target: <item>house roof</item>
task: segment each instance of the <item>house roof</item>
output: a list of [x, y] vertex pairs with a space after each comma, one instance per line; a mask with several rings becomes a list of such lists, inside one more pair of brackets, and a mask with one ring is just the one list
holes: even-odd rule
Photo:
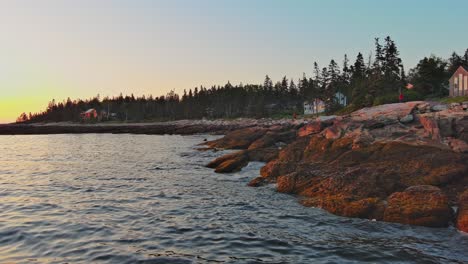
[[467, 72], [468, 74], [468, 66], [462, 65], [461, 66], [460, 65], [452, 75], [450, 78], [451, 80], [460, 68]]
[[85, 113], [90, 113], [95, 111], [96, 110], [92, 108], [90, 110], [89, 108], [86, 112], [85, 110]]

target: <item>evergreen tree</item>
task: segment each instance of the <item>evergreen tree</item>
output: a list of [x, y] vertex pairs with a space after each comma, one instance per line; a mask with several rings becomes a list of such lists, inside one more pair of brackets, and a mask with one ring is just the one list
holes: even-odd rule
[[447, 71], [447, 62], [438, 57], [432, 56], [430, 57], [425, 57], [424, 59], [420, 60], [416, 67], [410, 71], [410, 81], [414, 86], [414, 90], [418, 92], [424, 96], [443, 96], [447, 94], [448, 80], [450, 74]]

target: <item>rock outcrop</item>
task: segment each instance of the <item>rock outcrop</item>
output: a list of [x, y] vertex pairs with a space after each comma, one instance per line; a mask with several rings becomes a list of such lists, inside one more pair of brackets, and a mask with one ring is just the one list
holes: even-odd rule
[[460, 195], [458, 205], [458, 209], [456, 223], [457, 228], [462, 231], [468, 233], [468, 189], [467, 189]]
[[449, 205], [447, 196], [437, 187], [429, 185], [422, 185], [420, 186], [413, 186], [408, 188], [402, 192], [396, 192], [388, 197], [388, 204], [385, 210], [383, 221], [434, 227], [446, 227], [451, 219], [452, 215], [452, 211]]
[[[260, 176], [252, 180], [248, 185], [256, 187], [275, 182], [279, 192], [298, 195], [302, 204], [308, 206], [319, 207], [338, 215], [433, 227], [447, 226], [454, 219], [451, 207], [460, 204], [457, 224], [462, 231], [466, 226], [467, 208], [465, 195], [459, 200], [460, 195], [468, 186], [468, 156], [466, 144], [468, 144], [468, 112], [448, 107], [439, 107], [427, 102], [409, 102], [362, 109], [346, 116], [335, 116], [328, 118], [319, 118], [298, 126], [250, 128], [228, 134], [225, 139], [206, 143], [211, 147], [221, 148], [242, 147], [243, 151], [220, 158], [223, 163], [210, 164], [216, 171], [225, 172], [225, 166], [234, 163], [236, 171], [251, 160], [263, 160], [269, 162], [260, 170]], [[271, 152], [267, 159], [264, 153], [256, 156], [249, 153], [269, 148]], [[246, 134], [250, 136], [237, 140], [237, 136]], [[279, 142], [285, 147], [277, 147]], [[229, 142], [242, 142], [235, 145]]]

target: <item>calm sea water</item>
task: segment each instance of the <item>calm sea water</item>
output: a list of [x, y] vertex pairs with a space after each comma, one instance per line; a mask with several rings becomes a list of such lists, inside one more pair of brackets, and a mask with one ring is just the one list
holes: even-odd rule
[[383, 263], [468, 263], [468, 235], [456, 231], [453, 227], [440, 229], [407, 226], [338, 217], [318, 209], [301, 207], [294, 196], [276, 193], [274, 187], [254, 188], [246, 187], [246, 183], [257, 175], [262, 163], [251, 163], [243, 172], [224, 175], [217, 174], [202, 166], [222, 152], [197, 152], [194, 147], [207, 136], [94, 135], [0, 136], [0, 263], [265, 263], [356, 263], [360, 262]]

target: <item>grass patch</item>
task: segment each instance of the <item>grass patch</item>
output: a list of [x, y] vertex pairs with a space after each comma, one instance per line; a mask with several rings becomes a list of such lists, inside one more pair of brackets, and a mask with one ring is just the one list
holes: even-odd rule
[[468, 101], [468, 96], [458, 96], [456, 97], [448, 97], [440, 99], [439, 101], [445, 103], [461, 103], [467, 101]]

